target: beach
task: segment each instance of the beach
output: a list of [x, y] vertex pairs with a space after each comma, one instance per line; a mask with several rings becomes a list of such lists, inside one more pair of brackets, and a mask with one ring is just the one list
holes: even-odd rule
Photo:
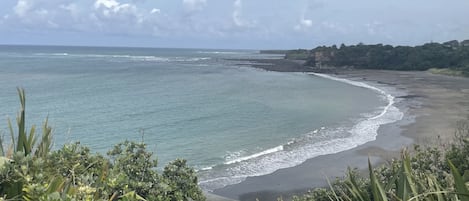
[[[367, 161], [369, 157], [374, 165], [382, 164], [394, 157], [398, 157], [401, 149], [407, 147], [412, 148], [412, 144], [429, 144], [442, 143], [451, 140], [458, 121], [466, 119], [469, 114], [469, 79], [460, 77], [453, 77], [433, 74], [426, 72], [392, 71], [374, 70], [336, 70], [327, 72], [332, 76], [365, 83], [383, 90], [395, 97], [394, 105], [404, 114], [403, 118], [396, 122], [383, 125], [379, 128], [376, 140], [346, 151], [334, 154], [320, 156], [310, 159], [298, 166], [278, 170], [271, 174], [248, 178], [241, 183], [224, 187], [213, 192], [215, 194], [234, 199], [243, 200], [275, 200], [280, 196], [287, 200], [293, 195], [301, 194], [314, 187], [328, 186], [326, 178], [333, 180], [337, 177], [343, 177], [348, 167], [357, 168], [363, 170], [367, 168]], [[281, 72], [288, 72], [288, 62], [282, 61], [262, 61], [262, 65], [252, 65], [255, 67], [270, 70], [282, 69]], [[293, 73], [298, 71], [297, 61], [291, 61]], [[284, 65], [280, 69], [278, 65]]]

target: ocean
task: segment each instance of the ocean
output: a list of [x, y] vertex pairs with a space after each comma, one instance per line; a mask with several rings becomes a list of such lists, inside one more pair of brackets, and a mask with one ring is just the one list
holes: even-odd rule
[[88, 146], [95, 152], [106, 153], [113, 145], [125, 140], [144, 141], [157, 157], [160, 169], [175, 158], [183, 158], [197, 170], [201, 187], [208, 191], [243, 181], [246, 177], [268, 174], [280, 169], [295, 166], [313, 157], [347, 150], [375, 139], [379, 125], [402, 119], [402, 114], [393, 104], [393, 97], [384, 91], [364, 83], [315, 74], [272, 72], [249, 67], [249, 62], [240, 59], [281, 58], [281, 55], [260, 54], [255, 50], [229, 50], [93, 47], [5, 46], [0, 46], [0, 123], [0, 135], [8, 137], [7, 118], [14, 120], [19, 107], [19, 103], [16, 88], [21, 86], [26, 92], [27, 125], [41, 125], [47, 116], [54, 129], [54, 149], [58, 149], [65, 143], [78, 141], [82, 144]]

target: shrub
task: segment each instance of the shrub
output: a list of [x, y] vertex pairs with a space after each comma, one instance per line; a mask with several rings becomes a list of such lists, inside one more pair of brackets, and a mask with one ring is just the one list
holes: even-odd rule
[[206, 200], [197, 183], [196, 171], [186, 165], [185, 160], [178, 159], [166, 166], [162, 175], [156, 171], [157, 163], [151, 152], [146, 152], [146, 144], [126, 141], [118, 144], [108, 153], [108, 158], [99, 154], [91, 153], [90, 149], [77, 143], [66, 144], [59, 150], [51, 151], [52, 137], [52, 129], [48, 126], [47, 119], [43, 125], [43, 131], [39, 143], [35, 131], [35, 126], [31, 127], [30, 131], [26, 133], [25, 116], [25, 95], [23, 89], [18, 89], [21, 106], [17, 119], [18, 128], [16, 135], [10, 121], [8, 121], [11, 135], [11, 142], [6, 151], [3, 146], [3, 139], [0, 139], [0, 200], [37, 200], [41, 201], [58, 200], [147, 200], [165, 201], [188, 200]]

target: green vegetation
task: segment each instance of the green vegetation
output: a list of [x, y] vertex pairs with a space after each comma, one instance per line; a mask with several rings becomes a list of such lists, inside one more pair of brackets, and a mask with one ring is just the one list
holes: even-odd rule
[[298, 49], [296, 50], [289, 50], [285, 55], [285, 59], [298, 60], [308, 60], [309, 56], [310, 58], [311, 52], [309, 50], [303, 49]]
[[356, 169], [349, 169], [346, 177], [335, 181], [331, 184], [329, 188], [320, 188], [312, 190], [306, 194], [299, 197], [294, 198], [295, 201], [329, 201], [333, 200], [340, 201], [371, 201], [420, 200], [433, 200], [437, 201], [454, 200], [469, 201], [469, 121], [464, 121], [459, 123], [454, 140], [451, 144], [442, 144], [438, 146], [428, 147], [423, 147], [415, 145], [411, 155], [404, 149], [400, 159], [390, 161], [389, 163], [379, 168], [372, 168], [369, 162], [369, 176], [365, 177], [360, 175]]
[[260, 50], [259, 53], [262, 54], [286, 54], [288, 50]]
[[466, 71], [453, 69], [447, 68], [431, 68], [427, 70], [429, 71], [429, 72], [434, 74], [438, 74], [452, 76], [469, 76], [468, 72]]
[[177, 159], [166, 166], [160, 175], [156, 170], [157, 162], [153, 157], [152, 153], [146, 151], [146, 144], [126, 141], [117, 145], [105, 156], [91, 153], [88, 148], [77, 143], [67, 144], [60, 149], [55, 151], [51, 149], [52, 141], [52, 130], [46, 119], [42, 127], [42, 136], [38, 138], [35, 126], [31, 126], [29, 133], [26, 128], [25, 107], [25, 95], [23, 89], [18, 89], [21, 105], [17, 120], [17, 133], [9, 120], [8, 123], [12, 142], [4, 148], [4, 140], [0, 138], [0, 200], [31, 200], [35, 201], [64, 200], [70, 201], [79, 200], [123, 200], [128, 201], [147, 200], [168, 201], [191, 200], [206, 200], [198, 186], [195, 171], [187, 166], [185, 160]]
[[305, 58], [307, 65], [315, 67], [349, 67], [369, 69], [406, 70], [427, 70], [431, 68], [435, 68], [439, 69], [443, 68], [457, 71], [466, 76], [469, 76], [469, 40], [460, 42], [456, 41], [451, 41], [443, 43], [429, 43], [419, 46], [412, 47], [406, 46], [395, 46], [378, 44], [374, 45], [366, 45], [362, 44], [347, 46], [343, 44], [339, 47], [334, 45], [329, 47], [323, 46], [318, 47], [311, 50], [292, 50], [286, 53], [286, 58], [292, 58], [307, 55]]

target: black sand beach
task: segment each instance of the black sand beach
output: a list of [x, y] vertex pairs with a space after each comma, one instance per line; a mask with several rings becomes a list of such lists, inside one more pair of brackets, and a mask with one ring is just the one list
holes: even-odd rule
[[[395, 105], [405, 114], [403, 119], [394, 123], [384, 125], [379, 128], [376, 140], [357, 147], [353, 149], [335, 154], [325, 155], [310, 159], [298, 166], [279, 170], [271, 174], [255, 177], [251, 177], [240, 183], [215, 190], [215, 194], [234, 199], [243, 200], [275, 200], [279, 197], [288, 198], [296, 194], [301, 194], [314, 187], [321, 187], [327, 185], [326, 177], [332, 179], [343, 176], [348, 167], [354, 167], [365, 170], [369, 156], [375, 165], [379, 163], [384, 163], [391, 158], [398, 155], [401, 148], [417, 143], [426, 144], [439, 141], [439, 142], [451, 139], [458, 121], [466, 118], [469, 114], [469, 79], [465, 78], [436, 75], [426, 72], [366, 70], [338, 70], [330, 71], [332, 76], [363, 82], [385, 90], [396, 98]], [[314, 70], [307, 67], [298, 67], [298, 61], [279, 60], [271, 61], [268, 66], [269, 60], [262, 60], [260, 65], [252, 65], [255, 67], [267, 70], [286, 72], [301, 72], [300, 68], [307, 68], [306, 73]]]

